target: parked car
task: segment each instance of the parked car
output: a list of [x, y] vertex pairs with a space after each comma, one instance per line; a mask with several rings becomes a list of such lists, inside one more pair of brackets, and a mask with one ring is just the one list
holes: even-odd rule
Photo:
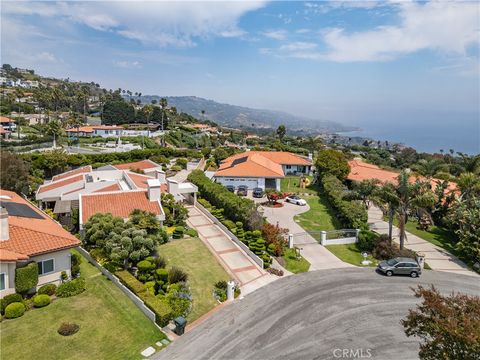
[[248, 187], [244, 185], [240, 185], [237, 190], [237, 195], [242, 196], [247, 196], [248, 188]]
[[381, 272], [388, 276], [397, 275], [409, 275], [414, 278], [418, 277], [421, 273], [421, 267], [415, 259], [403, 257], [395, 257], [397, 258], [390, 259], [386, 261], [382, 261], [378, 266], [377, 269]]
[[231, 192], [235, 192], [235, 187], [232, 185], [227, 185], [225, 186], [227, 190]]
[[285, 201], [288, 202], [298, 205], [303, 206], [307, 205], [307, 202], [303, 199], [301, 198], [297, 195], [288, 195], [290, 196], [286, 197]]
[[264, 193], [262, 189], [260, 188], [254, 188], [253, 191], [253, 197], [258, 198], [262, 198], [264, 195]]

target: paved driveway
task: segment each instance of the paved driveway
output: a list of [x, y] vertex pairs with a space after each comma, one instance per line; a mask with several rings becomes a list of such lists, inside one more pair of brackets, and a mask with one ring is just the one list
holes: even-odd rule
[[155, 359], [289, 359], [335, 359], [335, 349], [361, 349], [366, 357], [369, 351], [373, 360], [380, 359], [410, 360], [418, 358], [418, 343], [416, 339], [405, 337], [400, 321], [417, 302], [410, 289], [418, 284], [428, 285], [433, 284], [443, 293], [451, 293], [453, 290], [480, 295], [480, 283], [468, 276], [427, 271], [419, 278], [399, 277], [390, 278], [377, 274], [371, 269], [352, 268], [310, 272], [280, 279], [221, 309], [203, 323], [178, 339], [166, 349], [156, 355]]
[[310, 271], [324, 269], [351, 267], [353, 266], [344, 262], [343, 262], [317, 242], [314, 238], [307, 234], [303, 228], [294, 221], [294, 216], [310, 210], [308, 204], [305, 206], [300, 206], [284, 202], [284, 206], [281, 208], [275, 208], [261, 207], [263, 214], [270, 223], [279, 225], [280, 227], [289, 229], [289, 233], [293, 234], [304, 233], [301, 237], [294, 237], [294, 245], [300, 248], [301, 255], [311, 263]]

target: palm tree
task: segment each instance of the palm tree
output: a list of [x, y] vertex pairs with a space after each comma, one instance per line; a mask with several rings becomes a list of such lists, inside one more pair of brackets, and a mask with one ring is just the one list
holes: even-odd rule
[[364, 180], [353, 185], [353, 190], [348, 193], [345, 198], [353, 200], [361, 200], [367, 210], [370, 205], [370, 201], [377, 202], [374, 198], [380, 181], [376, 179], [367, 179], [369, 180]]
[[[148, 104], [143, 107], [143, 112], [145, 113], [147, 121], [147, 136], [149, 139], [150, 134], [149, 127], [149, 120], [151, 115], [153, 111], [153, 106]], [[144, 147], [144, 137], [142, 134], [142, 150]]]
[[446, 163], [445, 165], [444, 160], [436, 158], [438, 159], [433, 159], [429, 161], [422, 159], [416, 164], [412, 167], [414, 170], [419, 172], [420, 174], [430, 178], [431, 177], [435, 176], [438, 172], [443, 171], [448, 172], [448, 167]]
[[164, 116], [165, 110], [168, 105], [167, 99], [165, 98], [161, 98], [159, 102], [159, 104], [162, 110], [161, 117], [161, 128], [163, 132], [164, 130]]
[[435, 194], [431, 191], [429, 182], [417, 180], [413, 183], [410, 183], [410, 176], [405, 170], [397, 177], [397, 185], [393, 185], [388, 183], [381, 188], [380, 193], [384, 192], [381, 197], [385, 201], [391, 212], [396, 213], [398, 222], [400, 241], [400, 249], [403, 249], [406, 236], [406, 232], [405, 228], [408, 221], [408, 216], [413, 212], [422, 212], [428, 214], [430, 209], [435, 205]]
[[462, 173], [457, 180], [457, 184], [459, 189], [461, 193], [461, 198], [467, 200], [480, 193], [480, 181], [477, 175], [472, 173], [468, 172], [466, 173]]
[[46, 133], [53, 136], [53, 147], [55, 150], [56, 146], [56, 139], [62, 134], [63, 130], [61, 125], [59, 121], [57, 120], [53, 120], [48, 123]]

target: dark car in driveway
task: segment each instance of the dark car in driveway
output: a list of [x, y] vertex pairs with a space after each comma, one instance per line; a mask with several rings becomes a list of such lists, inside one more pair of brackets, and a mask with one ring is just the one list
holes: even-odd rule
[[255, 198], [262, 198], [264, 195], [264, 193], [262, 189], [260, 188], [254, 188], [253, 191], [252, 196]]
[[244, 185], [239, 185], [237, 191], [237, 195], [242, 196], [247, 196], [248, 191], [248, 187]]
[[397, 257], [382, 262], [378, 265], [377, 270], [383, 273], [388, 276], [397, 275], [409, 275], [414, 278], [418, 277], [421, 274], [422, 270], [420, 266], [416, 260], [412, 258], [402, 257]]
[[231, 192], [235, 192], [235, 187], [232, 185], [227, 185], [225, 186], [227, 190]]

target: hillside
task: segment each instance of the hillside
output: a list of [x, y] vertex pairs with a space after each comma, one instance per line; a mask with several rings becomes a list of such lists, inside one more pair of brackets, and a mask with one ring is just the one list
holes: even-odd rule
[[[221, 103], [215, 101], [193, 96], [187, 96], [171, 97], [167, 96], [168, 104], [176, 107], [179, 112], [185, 112], [202, 120], [202, 110], [205, 111], [205, 119], [211, 120], [223, 126], [247, 129], [264, 129], [268, 131], [277, 127], [281, 124], [285, 124], [290, 134], [297, 134], [328, 133], [342, 131], [350, 131], [354, 129], [336, 122], [317, 119], [312, 119], [294, 115], [288, 113], [277, 111], [251, 108]], [[142, 103], [149, 103], [153, 100], [159, 100], [160, 96], [152, 96], [146, 95], [141, 97]]]

